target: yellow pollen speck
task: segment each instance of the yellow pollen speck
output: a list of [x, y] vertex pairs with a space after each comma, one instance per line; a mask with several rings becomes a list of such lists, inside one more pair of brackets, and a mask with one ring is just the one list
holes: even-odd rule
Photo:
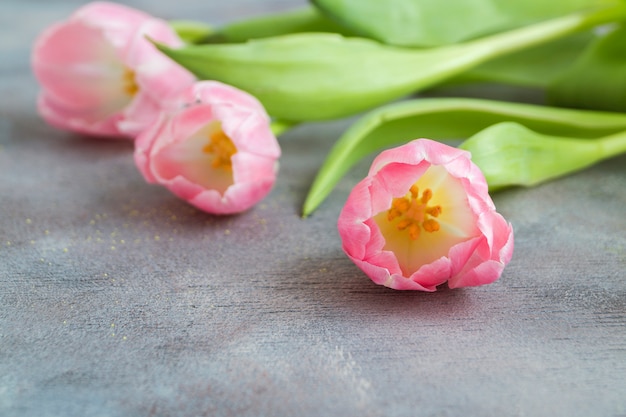
[[419, 192], [419, 188], [414, 184], [410, 189], [408, 193], [403, 197], [394, 198], [390, 208], [387, 213], [387, 220], [391, 222], [398, 219], [395, 227], [401, 231], [407, 230], [411, 240], [417, 240], [420, 236], [422, 229], [427, 232], [432, 233], [440, 230], [440, 224], [434, 219], [441, 214], [442, 210], [441, 206], [428, 206], [428, 202], [433, 198], [433, 192], [429, 189], [424, 189], [420, 199]]
[[136, 82], [135, 75], [134, 71], [127, 68], [124, 71], [122, 78], [123, 89], [126, 94], [132, 97], [139, 91], [139, 87]]
[[202, 148], [203, 152], [213, 155], [214, 158], [210, 165], [214, 168], [220, 168], [228, 171], [232, 171], [232, 162], [231, 157], [237, 152], [237, 148], [230, 138], [221, 129], [210, 135], [210, 142]]
[[33, 221], [29, 218], [28, 218], [25, 220], [26, 224], [31, 224], [32, 222]]
[[63, 251], [65, 253], [66, 253], [70, 250], [68, 248], [64, 248]]

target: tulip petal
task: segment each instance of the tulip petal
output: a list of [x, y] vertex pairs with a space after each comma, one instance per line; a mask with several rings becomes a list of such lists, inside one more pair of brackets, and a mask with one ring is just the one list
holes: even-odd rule
[[33, 69], [41, 84], [45, 86], [47, 93], [56, 101], [71, 109], [94, 108], [101, 114], [108, 115], [125, 107], [132, 98], [124, 93], [121, 82], [124, 72], [124, 67], [115, 50], [106, 40], [101, 32], [80, 22], [71, 22], [66, 24], [54, 26], [44, 33], [34, 47]]

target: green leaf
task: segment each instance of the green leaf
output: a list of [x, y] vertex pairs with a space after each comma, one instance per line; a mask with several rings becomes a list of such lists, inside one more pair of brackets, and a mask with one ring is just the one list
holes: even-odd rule
[[313, 7], [309, 7], [291, 11], [262, 16], [235, 22], [224, 26], [210, 36], [203, 40], [204, 43], [231, 43], [244, 42], [249, 40], [283, 35], [288, 34], [310, 32], [325, 32], [336, 33], [344, 35], [354, 35], [352, 31], [326, 17]]
[[182, 40], [187, 43], [197, 43], [208, 37], [215, 32], [214, 28], [202, 22], [186, 20], [175, 20], [169, 22], [170, 26], [174, 29]]
[[321, 11], [362, 35], [393, 45], [430, 47], [456, 43], [519, 27], [560, 16], [577, 11], [619, 4], [619, 0], [431, 0], [390, 0], [382, 1], [350, 0], [311, 0]]
[[311, 214], [328, 195], [344, 174], [357, 162], [370, 153], [418, 138], [428, 138], [438, 140], [465, 139], [494, 124], [507, 121], [520, 123], [542, 134], [557, 135], [586, 138], [593, 138], [626, 130], [626, 114], [596, 112], [556, 108], [525, 104], [473, 99], [434, 98], [412, 100], [396, 103], [381, 107], [367, 114], [351, 126], [337, 141], [319, 171], [308, 193], [303, 209], [303, 217]]
[[626, 151], [626, 132], [601, 138], [586, 139], [540, 134], [517, 123], [505, 122], [488, 127], [464, 142], [460, 147], [471, 152], [473, 162], [481, 168], [491, 191], [513, 186], [533, 186], [577, 171], [592, 165], [602, 160]]
[[346, 38], [333, 34], [296, 34], [250, 41], [243, 44], [192, 45], [177, 50], [158, 44], [159, 49], [200, 78], [216, 80], [239, 87], [257, 97], [272, 116], [285, 120], [302, 121], [336, 118], [351, 115], [434, 85], [459, 74], [490, 59], [577, 32], [593, 25], [626, 17], [626, 3], [620, 7], [585, 13], [579, 13], [466, 43], [425, 50], [406, 49], [388, 46], [363, 38]]
[[[201, 45], [174, 50], [159, 44], [161, 50], [202, 79], [214, 79], [244, 89], [259, 98], [271, 115], [285, 120], [312, 120], [339, 117], [355, 113], [399, 97], [413, 90], [416, 78], [412, 71], [406, 71], [406, 68], [423, 67], [422, 77], [435, 78], [439, 72], [424, 64], [435, 59], [435, 54], [429, 53], [426, 57], [396, 48], [381, 45], [373, 41], [357, 38], [344, 38], [337, 35], [316, 33], [312, 34], [297, 34], [252, 41], [242, 44]], [[443, 56], [447, 51], [439, 51], [440, 60], [449, 62], [455, 54], [448, 52], [449, 56]]]
[[282, 120], [276, 119], [271, 121], [270, 128], [273, 134], [278, 137], [279, 136], [298, 125], [298, 123], [297, 122], [293, 122]]
[[604, 36], [596, 40], [574, 64], [548, 88], [548, 99], [550, 103], [560, 106], [626, 112], [626, 27], [619, 27]]
[[504, 84], [545, 89], [558, 77], [566, 72], [585, 49], [596, 37], [592, 31], [586, 31], [580, 33], [517, 52], [491, 60], [462, 74], [451, 82], [455, 83], [483, 82]]

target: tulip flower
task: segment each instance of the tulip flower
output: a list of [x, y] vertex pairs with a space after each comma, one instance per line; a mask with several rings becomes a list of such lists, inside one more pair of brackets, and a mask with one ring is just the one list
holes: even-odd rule
[[129, 136], [134, 137], [155, 120], [164, 104], [194, 82], [194, 77], [189, 72], [160, 53], [146, 37], [174, 47], [182, 45], [182, 41], [166, 22], [125, 6], [106, 2], [96, 2], [85, 5], [73, 13], [67, 21], [55, 24], [43, 32], [35, 42], [32, 57], [33, 70], [42, 87], [38, 102], [38, 109], [43, 118], [53, 126], [86, 134], [111, 137]]
[[468, 152], [426, 139], [418, 139], [396, 148], [384, 151], [374, 160], [367, 177], [356, 185], [350, 194], [338, 220], [338, 228], [346, 255], [377, 284], [400, 290], [436, 291], [436, 287], [446, 282], [450, 288], [487, 284], [497, 280], [511, 258], [513, 250], [513, 229], [496, 210], [487, 190], [487, 182], [476, 165], [472, 163]]
[[180, 98], [182, 104], [178, 112], [164, 113], [155, 125], [141, 134], [135, 141], [135, 163], [147, 181], [163, 185], [176, 195], [202, 210], [213, 214], [228, 214], [241, 212], [250, 208], [269, 193], [276, 179], [280, 149], [277, 141], [270, 127], [270, 119], [261, 104], [252, 96], [235, 88], [218, 82], [202, 81], [195, 84], [186, 90]]

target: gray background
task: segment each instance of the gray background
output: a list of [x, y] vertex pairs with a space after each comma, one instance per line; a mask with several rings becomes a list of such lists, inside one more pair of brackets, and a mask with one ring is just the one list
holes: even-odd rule
[[[515, 256], [499, 281], [484, 287], [426, 293], [398, 292], [374, 285], [342, 254], [335, 220], [351, 187], [366, 173], [369, 160], [354, 168], [312, 218], [301, 220], [298, 212], [314, 174], [333, 143], [352, 120], [304, 125], [283, 136], [281, 170], [275, 189], [259, 206], [240, 216], [217, 218], [197, 211], [159, 187], [146, 184], [133, 165], [131, 143], [90, 139], [48, 127], [37, 115], [34, 102], [38, 87], [30, 71], [29, 54], [33, 39], [45, 26], [65, 18], [83, 1], [3, 0], [0, 24], [0, 416], [460, 416], [626, 416], [626, 189], [626, 157], [619, 157], [572, 176], [532, 189], [515, 189], [493, 196], [500, 212], [515, 226], [516, 246]], [[287, 10], [307, 3], [294, 0], [260, 1], [256, 0], [151, 2], [138, 0], [128, 3], [166, 19], [194, 18], [217, 24], [272, 10]], [[503, 98], [528, 99], [528, 94], [510, 91]]]

